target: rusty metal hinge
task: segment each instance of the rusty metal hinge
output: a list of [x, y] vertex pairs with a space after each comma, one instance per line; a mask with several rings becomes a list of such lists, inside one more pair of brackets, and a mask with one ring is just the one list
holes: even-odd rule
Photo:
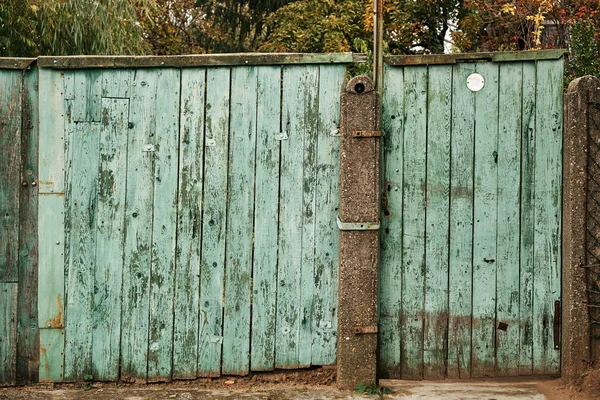
[[354, 329], [354, 333], [357, 334], [374, 334], [378, 332], [378, 328], [375, 324], [375, 326], [369, 326], [355, 327]]
[[560, 350], [560, 340], [561, 318], [561, 304], [560, 300], [556, 300], [554, 304], [554, 328], [553, 332], [554, 344], [554, 350]]
[[366, 138], [381, 137], [381, 132], [380, 130], [368, 131], [362, 130], [358, 130], [356, 131], [352, 131], [352, 137], [355, 138]]

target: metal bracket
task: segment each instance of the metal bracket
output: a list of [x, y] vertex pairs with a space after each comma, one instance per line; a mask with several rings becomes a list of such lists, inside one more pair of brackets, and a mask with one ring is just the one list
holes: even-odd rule
[[355, 327], [354, 329], [354, 333], [357, 334], [373, 334], [378, 333], [378, 327], [376, 326], [364, 326], [362, 327]]
[[142, 151], [145, 152], [155, 152], [155, 148], [153, 144], [146, 144], [145, 146], [144, 144]]
[[379, 130], [377, 131], [353, 131], [352, 133], [352, 137], [355, 138], [366, 138], [381, 137], [381, 131]]
[[286, 140], [288, 140], [288, 133], [286, 132], [280, 132], [278, 136], [277, 135], [277, 140], [281, 141]]
[[381, 227], [379, 222], [342, 222], [338, 215], [337, 219], [337, 223], [339, 230], [346, 231], [368, 231], [377, 230]]

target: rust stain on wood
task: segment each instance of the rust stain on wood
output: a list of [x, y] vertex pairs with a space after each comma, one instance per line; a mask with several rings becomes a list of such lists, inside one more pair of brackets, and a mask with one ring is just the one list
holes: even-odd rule
[[58, 313], [54, 317], [46, 321], [47, 322], [43, 325], [47, 328], [64, 328], [64, 307], [61, 294], [58, 294], [56, 300]]

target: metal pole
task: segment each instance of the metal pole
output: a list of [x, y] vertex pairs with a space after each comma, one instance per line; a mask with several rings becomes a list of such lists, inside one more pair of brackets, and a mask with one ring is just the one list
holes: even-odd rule
[[383, 27], [384, 23], [383, 16], [383, 0], [374, 0], [374, 36], [373, 59], [373, 77], [375, 89], [380, 92], [383, 85]]

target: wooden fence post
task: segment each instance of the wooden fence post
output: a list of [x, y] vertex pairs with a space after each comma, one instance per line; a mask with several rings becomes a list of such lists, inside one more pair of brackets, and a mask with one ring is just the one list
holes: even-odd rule
[[377, 298], [379, 231], [379, 185], [380, 147], [379, 94], [374, 91], [373, 82], [367, 77], [361, 76], [351, 79], [342, 95], [341, 117], [340, 176], [340, 204], [338, 222], [340, 230], [338, 338], [338, 387], [345, 389], [354, 389], [359, 382], [369, 383], [376, 381], [377, 337]]
[[562, 316], [562, 376], [569, 380], [578, 377], [587, 366], [590, 360], [590, 337], [589, 310], [587, 306], [588, 297], [586, 269], [581, 267], [586, 264], [587, 208], [588, 150], [588, 141], [600, 141], [600, 128], [592, 123], [590, 104], [600, 102], [600, 80], [594, 77], [588, 76], [575, 80], [569, 85], [565, 98], [565, 113], [563, 189], [563, 254], [562, 267], [563, 293]]

